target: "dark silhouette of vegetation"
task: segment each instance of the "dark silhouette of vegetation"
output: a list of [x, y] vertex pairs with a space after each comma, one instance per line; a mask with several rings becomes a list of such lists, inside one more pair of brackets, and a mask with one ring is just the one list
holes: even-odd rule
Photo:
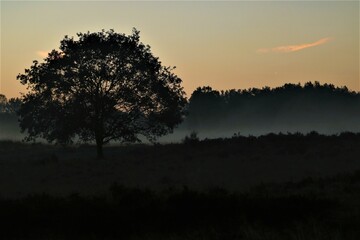
[[18, 111], [21, 104], [21, 99], [17, 98], [13, 98], [7, 99], [5, 95], [1, 94], [0, 95], [0, 138], [3, 139], [21, 139], [20, 135], [20, 131], [18, 125], [17, 111]]
[[27, 85], [30, 90], [24, 97], [19, 112], [21, 130], [28, 134], [27, 140], [32, 140], [39, 137], [51, 142], [66, 144], [71, 143], [75, 139], [86, 142], [95, 140], [97, 147], [97, 154], [99, 158], [103, 158], [103, 145], [111, 141], [130, 142], [140, 141], [139, 134], [151, 140], [170, 132], [182, 121], [184, 107], [186, 103], [183, 89], [180, 85], [182, 81], [172, 72], [173, 68], [162, 66], [158, 58], [153, 56], [149, 46], [140, 42], [139, 30], [134, 29], [132, 35], [128, 35], [116, 33], [112, 30], [93, 33], [77, 33], [78, 40], [67, 36], [61, 41], [60, 51], [54, 50], [48, 54], [43, 63], [34, 61], [32, 66], [17, 77], [23, 85]]
[[[290, 132], [297, 132], [308, 133], [314, 130], [324, 134], [337, 134], [345, 131], [360, 132], [360, 110], [360, 93], [350, 91], [345, 87], [336, 87], [332, 84], [308, 83], [304, 85], [296, 84], [287, 84], [273, 89], [266, 87], [259, 89], [217, 91], [209, 87], [198, 88], [193, 93], [186, 106], [187, 115], [183, 123], [175, 130], [175, 134], [166, 138], [166, 141], [182, 141], [190, 131], [198, 132], [198, 138], [204, 138], [231, 137], [234, 132], [246, 135], [261, 135], [269, 133]], [[11, 136], [9, 129], [13, 129], [13, 135], [20, 136], [15, 115], [2, 115], [1, 122], [5, 121], [7, 126], [4, 130], [6, 136]], [[5, 138], [3, 133], [0, 137]], [[14, 120], [11, 124], [10, 120]]]
[[194, 144], [200, 141], [199, 137], [198, 136], [197, 132], [193, 131], [189, 134], [191, 135], [185, 136], [185, 138], [181, 141], [185, 144]]
[[70, 192], [77, 191], [83, 194], [91, 194], [105, 191], [104, 187], [115, 181], [119, 181], [126, 186], [138, 186], [142, 188], [161, 189], [186, 185], [192, 188], [202, 189], [214, 186], [219, 186], [231, 190], [243, 190], [262, 182], [283, 182], [291, 179], [295, 181], [310, 176], [314, 177], [329, 176], [339, 173], [353, 171], [360, 168], [360, 133], [346, 133], [328, 136], [313, 132], [305, 135], [300, 133], [288, 134], [270, 134], [258, 137], [252, 136], [236, 136], [232, 138], [199, 140], [176, 144], [165, 144], [149, 145], [143, 144], [112, 146], [107, 146], [107, 160], [105, 164], [94, 160], [93, 151], [95, 147], [90, 145], [66, 147], [41, 144], [29, 144], [7, 141], [0, 141], [0, 187], [2, 196], [23, 196], [27, 194], [45, 191], [50, 194], [66, 194]]
[[[78, 194], [72, 194], [65, 197], [55, 197], [45, 194], [32, 195], [21, 199], [11, 200], [0, 199], [0, 215], [4, 221], [1, 226], [1, 234], [3, 238], [10, 239], [147, 239], [214, 239], [271, 239], [275, 240], [286, 239], [328, 239], [332, 240], [343, 239], [357, 240], [360, 234], [357, 228], [360, 216], [358, 211], [354, 212], [352, 207], [360, 205], [355, 201], [351, 201], [349, 197], [360, 198], [354, 193], [346, 192], [345, 202], [333, 196], [331, 188], [326, 188], [326, 193], [331, 195], [315, 197], [311, 194], [298, 194], [299, 190], [309, 187], [314, 191], [321, 189], [321, 185], [328, 183], [333, 187], [338, 185], [355, 191], [356, 186], [348, 181], [349, 178], [359, 184], [359, 173], [351, 175], [342, 176], [332, 179], [322, 179], [309, 181], [302, 183], [290, 183], [274, 186], [264, 186], [262, 192], [255, 188], [247, 192], [241, 193], [232, 193], [220, 188], [215, 188], [201, 192], [192, 190], [186, 187], [159, 192], [124, 187], [115, 183], [111, 186], [108, 196], [95, 196], [85, 197]], [[340, 187], [336, 193], [344, 193]]]
[[16, 114], [20, 107], [21, 103], [21, 99], [19, 98], [11, 98], [8, 100], [5, 95], [1, 94], [0, 95], [0, 114]]
[[[195, 239], [225, 239], [318, 240], [359, 239], [360, 207], [359, 187], [360, 181], [359, 163], [360, 149], [360, 133], [345, 132], [337, 135], [326, 136], [315, 132], [304, 133], [273, 134], [246, 137], [237, 134], [230, 138], [209, 139], [199, 140], [195, 133], [189, 136], [189, 140], [181, 144], [151, 145], [135, 145], [108, 147], [108, 162], [89, 161], [89, 146], [63, 148], [59, 146], [0, 141], [0, 217], [3, 221], [0, 227], [1, 239]], [[198, 188], [199, 181], [210, 183]], [[256, 184], [251, 184], [251, 177], [258, 179]], [[274, 175], [266, 181], [264, 175]], [[247, 188], [235, 188], [242, 184]], [[284, 173], [284, 178], [277, 178]]]
[[7, 99], [5, 95], [1, 94], [0, 95], [0, 112], [4, 112], [6, 108], [5, 106], [7, 105]]
[[202, 133], [209, 131], [246, 132], [252, 134], [286, 131], [293, 132], [299, 131], [308, 132], [314, 130], [326, 133], [338, 133], [342, 131], [349, 131], [360, 132], [360, 93], [350, 91], [345, 87], [336, 87], [331, 84], [324, 84], [307, 82], [305, 85], [295, 84], [286, 84], [280, 87], [274, 88], [265, 87], [261, 89], [254, 88], [246, 90], [234, 90], [220, 91], [214, 90], [210, 87], [197, 88], [192, 94], [189, 100], [188, 109], [189, 114], [184, 124], [184, 128]]

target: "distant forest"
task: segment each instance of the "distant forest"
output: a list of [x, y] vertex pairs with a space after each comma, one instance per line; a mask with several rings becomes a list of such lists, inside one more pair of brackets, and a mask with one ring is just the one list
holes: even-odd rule
[[20, 129], [18, 124], [16, 112], [19, 108], [21, 103], [21, 101], [19, 98], [15, 98], [7, 99], [5, 95], [1, 94], [0, 95], [0, 140], [3, 139], [14, 139], [18, 140], [22, 138], [22, 136], [20, 133]]
[[[176, 130], [172, 140], [180, 140], [180, 136], [196, 131], [200, 137], [226, 137], [234, 134], [251, 135], [259, 135], [268, 133], [307, 132], [315, 131], [325, 134], [334, 134], [347, 131], [360, 132], [360, 92], [349, 91], [346, 87], [336, 87], [331, 84], [321, 84], [317, 82], [308, 82], [303, 85], [299, 84], [286, 84], [280, 87], [272, 88], [267, 87], [261, 88], [253, 88], [245, 90], [233, 90], [220, 91], [214, 90], [210, 87], [199, 87], [192, 93], [187, 106], [187, 114], [183, 122]], [[16, 116], [16, 110], [20, 104], [19, 98], [7, 100], [3, 94], [0, 98], [0, 139], [21, 138]]]
[[204, 87], [196, 89], [192, 94], [189, 100], [188, 109], [188, 115], [183, 125], [184, 129], [191, 129], [199, 133], [206, 132], [211, 135], [227, 135], [237, 133], [248, 135], [258, 135], [273, 132], [305, 132], [317, 131], [326, 134], [333, 134], [347, 131], [360, 132], [360, 93], [350, 91], [345, 87], [336, 87], [331, 84], [326, 84], [322, 85], [318, 82], [308, 82], [303, 85], [299, 84], [286, 84], [280, 87], [274, 88], [265, 87], [261, 89], [253, 88], [246, 90], [236, 90], [218, 91], [214, 90], [210, 87]]

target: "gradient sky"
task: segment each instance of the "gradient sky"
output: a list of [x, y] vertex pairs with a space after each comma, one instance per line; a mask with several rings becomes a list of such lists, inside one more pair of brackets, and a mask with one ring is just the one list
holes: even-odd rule
[[141, 42], [151, 45], [154, 56], [158, 56], [164, 65], [177, 67], [175, 72], [183, 81], [183, 85], [188, 95], [197, 87], [207, 85], [219, 90], [269, 86], [273, 87], [289, 83], [303, 83], [309, 81], [319, 81], [323, 83], [332, 83], [338, 86], [346, 86], [352, 90], [360, 91], [359, 64], [359, 1], [244, 1], [199, 1], [195, 2], [183, 1], [132, 2], [80, 1], [76, 2], [60, 1], [1, 1], [1, 67], [0, 92], [8, 97], [16, 97], [27, 90], [16, 79], [17, 73], [23, 73], [24, 69], [30, 67], [33, 60], [41, 60], [46, 52], [52, 49], [58, 49], [60, 40], [66, 35], [75, 36], [77, 32], [106, 30], [113, 29], [117, 32], [130, 34], [133, 26], [140, 30]]

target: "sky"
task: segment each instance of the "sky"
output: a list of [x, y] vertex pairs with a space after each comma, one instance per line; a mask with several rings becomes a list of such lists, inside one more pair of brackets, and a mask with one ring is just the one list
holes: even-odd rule
[[183, 86], [189, 97], [198, 86], [210, 86], [216, 90], [239, 89], [268, 86], [274, 87], [289, 83], [304, 83], [310, 81], [333, 84], [337, 86], [346, 86], [353, 91], [360, 91], [359, 62], [359, 1], [142, 1], [6, 1], [1, 1], [1, 45], [0, 92], [8, 97], [18, 97], [27, 91], [16, 79], [17, 75], [31, 66], [33, 60], [42, 60], [49, 50], [57, 49], [65, 35], [74, 36], [79, 32], [95, 32], [112, 29], [120, 33], [131, 34], [133, 26], [140, 31], [141, 42], [151, 46], [152, 52], [166, 66], [176, 66], [175, 72], [183, 81]]

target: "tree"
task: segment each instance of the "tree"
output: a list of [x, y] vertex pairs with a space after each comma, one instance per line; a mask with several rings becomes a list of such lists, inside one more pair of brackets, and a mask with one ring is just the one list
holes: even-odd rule
[[133, 29], [132, 35], [128, 35], [116, 33], [112, 30], [93, 33], [77, 33], [78, 39], [66, 36], [60, 43], [60, 51], [52, 50], [42, 63], [33, 60], [33, 65], [17, 78], [22, 84], [27, 85], [30, 90], [23, 98], [23, 103], [19, 109], [20, 128], [28, 133], [27, 140], [32, 140], [38, 137], [44, 138], [48, 141], [63, 144], [71, 143], [76, 139], [83, 142], [95, 141], [97, 146], [97, 154], [99, 158], [103, 158], [103, 145], [111, 141], [132, 142], [140, 141], [139, 136], [144, 136], [151, 141], [172, 131], [174, 127], [182, 121], [184, 108], [186, 103], [185, 94], [181, 85], [182, 80], [172, 72], [174, 68], [162, 66], [158, 58], [153, 56], [150, 50], [150, 46], [140, 42], [139, 30]]
[[0, 113], [4, 112], [6, 111], [7, 99], [5, 95], [1, 94], [0, 95]]
[[0, 95], [0, 113], [13, 114], [15, 114], [19, 108], [21, 104], [21, 99], [19, 98], [11, 98], [8, 100], [5, 95], [1, 94]]
[[188, 108], [189, 116], [187, 119], [187, 124], [188, 122], [190, 128], [196, 128], [200, 127], [206, 130], [213, 130], [220, 121], [226, 117], [223, 113], [224, 107], [224, 100], [223, 96], [219, 91], [215, 90], [208, 86], [204, 87], [198, 87], [192, 94], [189, 100]]
[[17, 98], [10, 98], [7, 103], [7, 112], [11, 114], [16, 114], [20, 108], [22, 102], [20, 98], [16, 97]]

